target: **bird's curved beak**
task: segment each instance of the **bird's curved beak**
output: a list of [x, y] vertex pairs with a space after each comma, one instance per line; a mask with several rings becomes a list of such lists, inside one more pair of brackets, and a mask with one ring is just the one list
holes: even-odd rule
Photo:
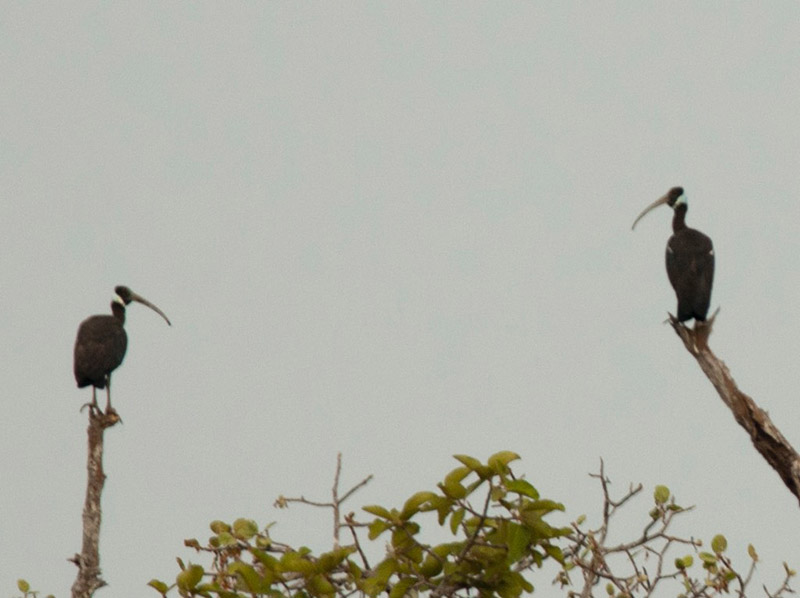
[[633, 230], [638, 222], [649, 212], [655, 208], [659, 206], [668, 202], [669, 198], [669, 194], [668, 193], [663, 196], [648, 206], [641, 212], [632, 225], [631, 230]]
[[150, 308], [163, 317], [167, 323], [167, 324], [171, 326], [171, 323], [165, 313], [156, 306], [141, 296], [131, 291], [131, 300], [138, 302]]

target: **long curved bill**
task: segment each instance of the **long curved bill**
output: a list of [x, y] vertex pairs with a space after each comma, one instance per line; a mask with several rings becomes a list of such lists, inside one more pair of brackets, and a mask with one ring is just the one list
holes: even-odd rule
[[669, 198], [669, 194], [668, 193], [663, 196], [645, 208], [636, 219], [633, 224], [631, 230], [633, 230], [638, 222], [649, 212], [655, 208], [659, 206], [668, 202]]
[[144, 298], [137, 294], [131, 291], [131, 300], [136, 301], [150, 308], [163, 317], [167, 323], [167, 324], [171, 326], [171, 323], [165, 313], [156, 306]]

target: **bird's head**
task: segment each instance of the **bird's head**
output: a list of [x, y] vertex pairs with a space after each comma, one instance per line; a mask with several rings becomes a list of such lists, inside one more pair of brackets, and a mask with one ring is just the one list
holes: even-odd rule
[[148, 307], [163, 317], [170, 327], [171, 323], [166, 314], [153, 304], [127, 287], [121, 285], [115, 287], [115, 295], [113, 301], [125, 307], [133, 301], [140, 303]]
[[672, 188], [664, 195], [648, 206], [641, 212], [632, 225], [632, 231], [638, 222], [648, 213], [655, 208], [663, 204], [665, 204], [674, 209], [681, 205], [687, 205], [687, 201], [682, 187], [678, 186]]

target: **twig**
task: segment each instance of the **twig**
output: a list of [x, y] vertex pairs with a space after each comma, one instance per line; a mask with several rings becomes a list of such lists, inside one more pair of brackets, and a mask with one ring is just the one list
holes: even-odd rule
[[339, 507], [340, 503], [338, 496], [338, 489], [341, 470], [341, 452], [337, 452], [337, 463], [332, 490], [333, 504], [333, 515], [334, 523], [333, 528], [334, 544], [334, 548], [337, 549], [340, 547], [339, 539], [340, 519], [340, 511]]
[[345, 522], [346, 526], [350, 529], [356, 548], [361, 558], [364, 565], [365, 569], [369, 570], [370, 566], [367, 558], [360, 544], [355, 528], [356, 524], [353, 518], [354, 516], [352, 512], [345, 517]]
[[333, 532], [334, 548], [339, 548], [340, 544], [340, 529], [344, 527], [349, 527], [353, 532], [353, 528], [360, 525], [349, 516], [342, 523], [341, 510], [341, 505], [352, 496], [355, 492], [363, 487], [373, 479], [372, 473], [352, 487], [340, 497], [339, 494], [339, 487], [342, 465], [342, 457], [341, 453], [337, 453], [337, 462], [332, 489], [332, 502], [326, 502], [314, 501], [307, 499], [301, 495], [300, 498], [279, 496], [274, 505], [279, 508], [284, 508], [290, 503], [299, 503], [319, 507], [332, 509], [333, 513]]

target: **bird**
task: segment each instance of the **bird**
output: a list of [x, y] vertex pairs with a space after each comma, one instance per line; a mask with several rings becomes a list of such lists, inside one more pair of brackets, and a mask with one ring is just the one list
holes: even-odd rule
[[127, 335], [124, 328], [126, 306], [134, 300], [152, 309], [164, 318], [171, 327], [171, 321], [159, 308], [125, 286], [117, 286], [111, 304], [112, 315], [93, 315], [84, 320], [79, 326], [74, 348], [74, 374], [79, 389], [92, 385], [92, 402], [85, 405], [90, 407], [91, 414], [99, 412], [96, 397], [96, 390], [105, 388], [107, 392], [106, 414], [112, 413], [110, 398], [110, 375], [123, 361], [127, 347]]
[[669, 238], [666, 248], [666, 268], [669, 280], [676, 294], [677, 300], [677, 319], [680, 323], [695, 319], [695, 329], [705, 324], [710, 302], [713, 280], [715, 259], [713, 245], [711, 239], [703, 233], [687, 226], [685, 220], [688, 207], [687, 199], [683, 187], [673, 187], [667, 193], [645, 208], [633, 223], [632, 230], [645, 215], [658, 206], [665, 204], [673, 209], [673, 235]]

